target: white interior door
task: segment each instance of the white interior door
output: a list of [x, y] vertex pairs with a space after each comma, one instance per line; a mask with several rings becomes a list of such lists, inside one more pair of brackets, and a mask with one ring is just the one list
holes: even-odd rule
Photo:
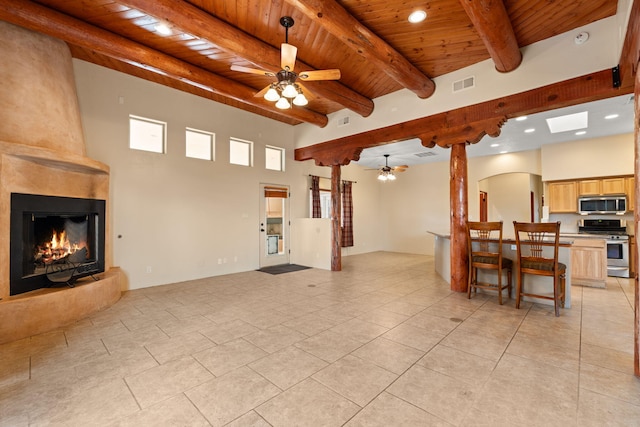
[[260, 222], [259, 226], [260, 234], [260, 242], [259, 246], [260, 254], [260, 267], [284, 264], [289, 264], [289, 244], [290, 240], [289, 211], [289, 187], [282, 185], [260, 184]]

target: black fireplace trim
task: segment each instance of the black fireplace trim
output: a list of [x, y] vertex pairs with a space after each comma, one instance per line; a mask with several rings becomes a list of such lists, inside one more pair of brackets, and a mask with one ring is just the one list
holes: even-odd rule
[[97, 241], [95, 245], [96, 255], [94, 260], [91, 264], [79, 269], [74, 279], [103, 272], [105, 268], [105, 231], [106, 201], [98, 199], [77, 198], [16, 193], [11, 193], [10, 241], [10, 296], [53, 285], [44, 274], [32, 277], [22, 277], [23, 235], [24, 231], [23, 217], [24, 213], [30, 213], [46, 215], [76, 215], [95, 214], [97, 218]]

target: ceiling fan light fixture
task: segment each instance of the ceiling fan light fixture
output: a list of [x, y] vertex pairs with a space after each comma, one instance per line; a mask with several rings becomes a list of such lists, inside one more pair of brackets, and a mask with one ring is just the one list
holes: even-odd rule
[[293, 104], [297, 106], [304, 106], [308, 104], [308, 100], [306, 98], [303, 93], [298, 93], [298, 94], [293, 100]]
[[378, 180], [382, 181], [386, 181], [388, 178], [386, 173], [382, 172], [380, 172], [380, 174], [378, 176]]
[[290, 103], [289, 102], [286, 98], [282, 97], [276, 102], [275, 106], [280, 109], [287, 109], [291, 107]]
[[284, 88], [282, 92], [282, 96], [292, 99], [296, 97], [298, 95], [298, 91], [294, 85], [292, 84], [287, 84]]
[[272, 85], [264, 95], [264, 99], [268, 101], [275, 102], [279, 100], [280, 96], [277, 91]]
[[388, 180], [392, 181], [396, 179], [396, 176], [391, 172], [389, 172], [387, 176], [387, 180]]

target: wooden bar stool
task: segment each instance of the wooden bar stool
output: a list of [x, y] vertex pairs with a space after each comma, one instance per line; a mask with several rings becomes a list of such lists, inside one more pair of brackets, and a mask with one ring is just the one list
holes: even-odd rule
[[[502, 292], [507, 287], [509, 299], [511, 297], [512, 287], [512, 260], [502, 256], [502, 221], [499, 222], [467, 222], [467, 230], [469, 262], [468, 298], [471, 298], [471, 292], [472, 288], [476, 293], [478, 288], [495, 291], [497, 291], [499, 304], [503, 305]], [[478, 269], [497, 271], [497, 284], [478, 281]], [[502, 277], [502, 271], [507, 270], [507, 284], [503, 286]]]
[[[559, 306], [564, 307], [565, 301], [565, 287], [566, 265], [558, 261], [560, 222], [550, 223], [521, 223], [514, 221], [519, 269], [516, 290], [516, 308], [519, 308], [521, 297], [528, 296], [546, 299], [554, 301], [555, 316], [559, 316]], [[542, 294], [536, 294], [524, 291], [523, 282], [524, 274], [553, 277], [553, 296]], [[545, 255], [543, 249], [551, 247], [553, 256]]]

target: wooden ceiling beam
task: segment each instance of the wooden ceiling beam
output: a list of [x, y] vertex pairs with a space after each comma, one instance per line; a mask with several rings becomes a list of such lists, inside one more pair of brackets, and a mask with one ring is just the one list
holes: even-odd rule
[[327, 31], [403, 86], [415, 93], [421, 98], [427, 98], [435, 92], [435, 83], [427, 76], [419, 70], [397, 51], [387, 43], [363, 25], [345, 9], [334, 0], [284, 0], [288, 3], [300, 10], [308, 17], [318, 23]]
[[445, 128], [435, 129], [420, 136], [422, 145], [428, 148], [432, 148], [437, 145], [443, 148], [451, 148], [452, 145], [461, 143], [466, 144], [473, 144], [477, 143], [486, 135], [496, 137], [500, 135], [501, 128], [507, 119], [505, 116], [499, 116], [462, 125]]
[[503, 0], [486, 0], [482, 1], [474, 0], [459, 0], [465, 10], [476, 30], [482, 39], [489, 53], [495, 64], [496, 69], [500, 72], [508, 72], [512, 71], [518, 67], [522, 61], [522, 54], [519, 48], [515, 33], [503, 2]]
[[[257, 66], [276, 73], [281, 70], [280, 61], [280, 50], [234, 27], [185, 1], [179, 0], [121, 0], [120, 3], [170, 24], [184, 32], [208, 41], [222, 49], [253, 63]], [[341, 105], [365, 117], [369, 116], [373, 112], [374, 102], [337, 81], [325, 81], [321, 84], [306, 83], [315, 94]], [[311, 66], [297, 59], [296, 68], [306, 71], [315, 70]]]
[[116, 59], [156, 73], [164, 74], [168, 77], [212, 92], [284, 117], [292, 117], [301, 121], [324, 127], [328, 121], [327, 116], [304, 108], [288, 109], [285, 113], [263, 99], [254, 97], [255, 89], [225, 78], [114, 34], [69, 16], [29, 1], [17, 0], [1, 0], [0, 5], [0, 19], [65, 41], [71, 44], [86, 48]]
[[457, 109], [401, 123], [348, 136], [301, 148], [295, 149], [295, 160], [326, 159], [327, 153], [334, 149], [344, 152], [358, 153], [350, 160], [357, 161], [362, 149], [419, 137], [426, 146], [434, 145], [434, 135], [444, 135], [435, 139], [438, 144], [448, 145], [464, 142], [470, 133], [464, 130], [466, 126], [493, 119], [498, 123], [505, 118], [511, 118], [622, 95], [633, 91], [633, 87], [626, 87], [619, 89], [613, 87], [611, 70], [601, 71], [512, 95]]

